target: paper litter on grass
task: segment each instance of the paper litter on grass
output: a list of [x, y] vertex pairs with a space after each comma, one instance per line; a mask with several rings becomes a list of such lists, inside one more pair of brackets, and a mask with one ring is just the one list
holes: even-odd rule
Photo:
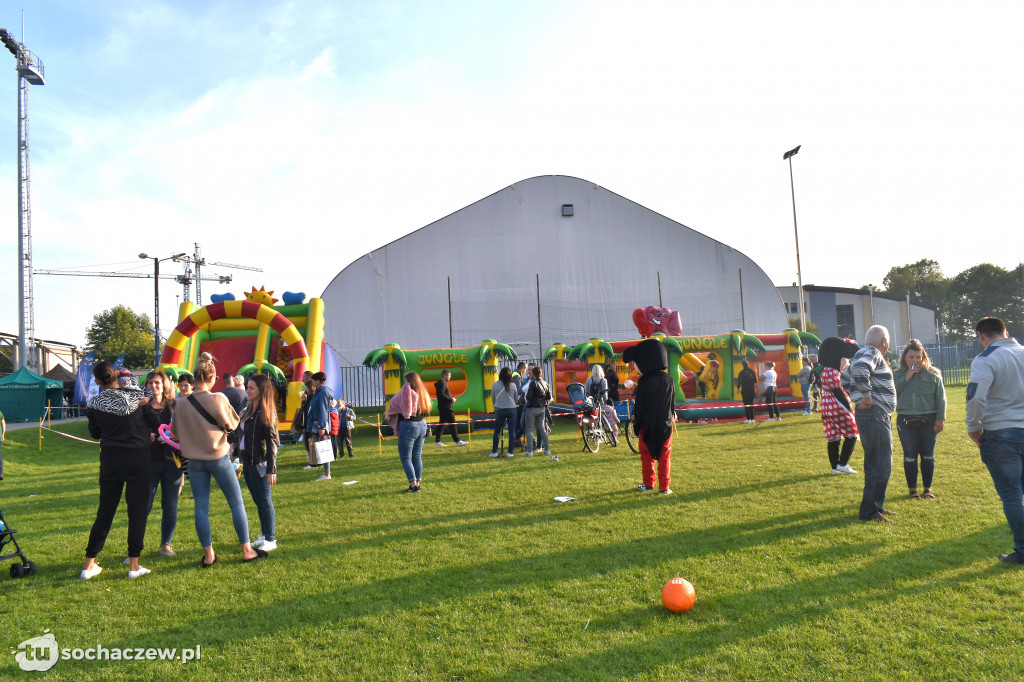
[[343, 485], [350, 485], [355, 484], [359, 482], [358, 480], [351, 480], [353, 481], [349, 481], [343, 482]]
[[558, 496], [552, 499], [557, 502], [566, 502], [576, 500], [577, 498], [565, 496]]

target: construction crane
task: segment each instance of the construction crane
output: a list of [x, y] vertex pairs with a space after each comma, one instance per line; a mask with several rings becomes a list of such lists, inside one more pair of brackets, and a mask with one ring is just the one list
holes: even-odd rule
[[[186, 256], [180, 259], [186, 263], [186, 275], [190, 271], [189, 264], [194, 262], [196, 277], [196, 301], [198, 305], [202, 306], [201, 282], [204, 278], [201, 277], [201, 268], [206, 265], [259, 272], [263, 272], [262, 268], [249, 266], [209, 261], [202, 257], [200, 251], [200, 245], [194, 242], [194, 253], [192, 257]], [[189, 291], [187, 283], [184, 290], [184, 300], [189, 301]]]

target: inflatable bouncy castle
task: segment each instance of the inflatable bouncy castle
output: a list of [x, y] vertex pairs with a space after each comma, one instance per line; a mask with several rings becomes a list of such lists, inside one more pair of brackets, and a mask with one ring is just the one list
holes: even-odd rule
[[[777, 334], [749, 334], [742, 330], [733, 330], [727, 334], [700, 337], [668, 336], [656, 332], [651, 336], [664, 344], [669, 356], [668, 372], [675, 385], [677, 412], [684, 419], [719, 418], [743, 415], [737, 379], [743, 361], [747, 360], [759, 376], [767, 361], [774, 361], [778, 379], [780, 408], [806, 407], [796, 376], [802, 366], [801, 345], [820, 345], [819, 339], [813, 334], [788, 328]], [[640, 343], [643, 339], [613, 342], [593, 338], [571, 347], [556, 343], [546, 351], [544, 359], [552, 361], [553, 373], [551, 380], [557, 403], [569, 403], [565, 387], [571, 382], [584, 382], [595, 364], [607, 365], [613, 363], [622, 385], [629, 379], [636, 380], [636, 372], [621, 362], [621, 355], [625, 349]], [[620, 398], [630, 398], [630, 390], [620, 389]]]
[[[253, 287], [243, 300], [234, 300], [234, 294], [211, 296], [212, 304], [200, 308], [188, 300], [179, 307], [179, 323], [166, 342], [159, 366], [173, 378], [182, 371], [191, 371], [202, 352], [209, 352], [215, 357], [219, 373], [230, 372], [247, 376], [259, 372], [269, 376], [277, 389], [280, 428], [287, 429], [300, 403], [304, 386], [302, 379], [305, 371], [322, 371], [325, 350], [323, 304], [320, 298], [305, 299], [305, 294], [288, 292], [282, 293], [283, 305], [279, 305], [271, 292]], [[219, 376], [213, 390], [223, 388]]]
[[511, 347], [487, 338], [477, 347], [452, 349], [404, 350], [392, 343], [370, 352], [362, 363], [369, 367], [383, 366], [383, 377], [386, 403], [385, 415], [390, 401], [402, 386], [404, 373], [411, 371], [418, 373], [431, 397], [436, 411], [436, 398], [434, 385], [444, 370], [450, 371], [449, 389], [458, 402], [458, 410], [485, 413], [492, 412], [491, 387], [498, 377], [498, 359], [516, 360], [516, 353]]

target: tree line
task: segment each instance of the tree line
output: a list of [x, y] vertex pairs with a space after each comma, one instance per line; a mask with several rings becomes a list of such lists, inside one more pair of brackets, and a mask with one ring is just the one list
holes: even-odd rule
[[1004, 320], [1010, 335], [1019, 339], [1024, 337], [1024, 262], [1012, 270], [985, 263], [966, 269], [953, 277], [946, 277], [935, 260], [923, 259], [918, 262], [891, 268], [883, 280], [882, 292], [902, 297], [909, 291], [912, 301], [936, 308], [943, 339], [951, 342], [974, 339], [974, 325], [982, 316], [996, 316]]

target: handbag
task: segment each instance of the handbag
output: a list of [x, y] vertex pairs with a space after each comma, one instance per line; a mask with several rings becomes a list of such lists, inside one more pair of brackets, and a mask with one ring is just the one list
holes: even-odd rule
[[189, 395], [188, 400], [206, 421], [223, 431], [226, 435], [228, 443], [234, 445], [237, 440], [235, 431], [219, 423], [200, 403], [193, 395]]
[[315, 464], [323, 464], [331, 462], [335, 460], [331, 440], [328, 438], [314, 442], [314, 448]]

